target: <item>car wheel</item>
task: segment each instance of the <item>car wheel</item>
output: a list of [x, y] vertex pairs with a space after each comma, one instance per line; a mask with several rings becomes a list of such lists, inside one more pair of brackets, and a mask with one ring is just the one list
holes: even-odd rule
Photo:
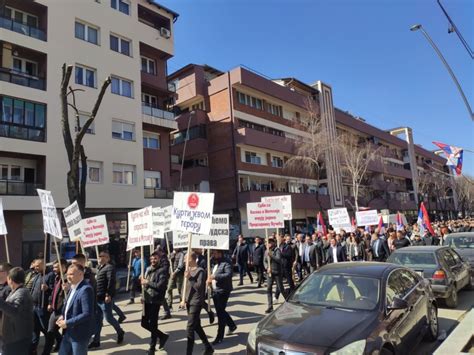
[[428, 310], [428, 331], [425, 337], [427, 340], [432, 341], [436, 341], [438, 336], [439, 325], [438, 320], [438, 312], [437, 307], [432, 302]]
[[449, 297], [445, 299], [445, 304], [450, 308], [456, 308], [458, 303], [458, 297], [456, 287], [454, 284], [453, 286]]

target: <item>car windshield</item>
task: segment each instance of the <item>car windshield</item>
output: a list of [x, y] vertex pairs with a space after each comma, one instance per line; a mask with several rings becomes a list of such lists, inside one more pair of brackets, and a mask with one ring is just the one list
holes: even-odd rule
[[410, 253], [397, 252], [390, 255], [387, 261], [393, 263], [405, 266], [412, 268], [422, 268], [420, 269], [428, 268], [432, 268], [437, 265], [434, 253], [432, 252], [426, 252]]
[[299, 303], [303, 303], [308, 305], [332, 307], [342, 308], [356, 310], [371, 310], [375, 308], [379, 301], [379, 280], [374, 278], [348, 275], [324, 274], [314, 273], [297, 289], [290, 299], [290, 302]]
[[448, 236], [445, 241], [444, 244], [450, 246], [454, 248], [463, 249], [474, 249], [474, 236], [460, 236], [456, 237], [452, 236], [452, 237]]

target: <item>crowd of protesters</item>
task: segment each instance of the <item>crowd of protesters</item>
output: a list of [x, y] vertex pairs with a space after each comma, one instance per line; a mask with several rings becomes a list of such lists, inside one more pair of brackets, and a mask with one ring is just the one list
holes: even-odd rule
[[[176, 250], [168, 254], [165, 248], [158, 247], [143, 264], [144, 273], [142, 278], [142, 258], [139, 249], [133, 250], [134, 258], [131, 264], [131, 280], [130, 305], [139, 296], [143, 307], [141, 326], [151, 333], [148, 354], [154, 354], [157, 347], [163, 349], [170, 336], [158, 329], [159, 311], [162, 306], [164, 313], [161, 319], [171, 318], [173, 303], [173, 289], [177, 289], [181, 301], [179, 307], [188, 313], [186, 354], [193, 354], [195, 333], [199, 336], [205, 347], [204, 354], [213, 354], [213, 345], [223, 343], [226, 329], [229, 336], [238, 328], [226, 309], [233, 287], [233, 262], [238, 266], [239, 275], [238, 286], [242, 285], [246, 276], [254, 283], [252, 272], [256, 275], [257, 289], [266, 285], [268, 304], [266, 313], [272, 312], [274, 302], [281, 296], [286, 299], [295, 286], [314, 271], [326, 264], [350, 261], [375, 261], [384, 262], [394, 250], [411, 245], [440, 245], [448, 233], [474, 231], [474, 219], [463, 219], [431, 224], [435, 232], [433, 236], [425, 229], [422, 233], [417, 224], [402, 226], [391, 225], [385, 230], [367, 230], [362, 228], [347, 232], [343, 230], [330, 230], [326, 233], [286, 235], [274, 234], [267, 239], [256, 237], [254, 245], [248, 244], [243, 236], [239, 236], [238, 244], [231, 254], [233, 261], [222, 251], [213, 250], [209, 271], [203, 250]], [[101, 332], [104, 318], [115, 330], [117, 344], [121, 344], [127, 337], [120, 324], [127, 318], [116, 303], [116, 269], [107, 250], [99, 252], [98, 268], [93, 271], [89, 266], [85, 255], [76, 254], [69, 263], [62, 259], [54, 261], [49, 271], [41, 258], [33, 260], [28, 270], [0, 262], [0, 348], [3, 355], [37, 354], [41, 335], [44, 335], [43, 355], [58, 351], [60, 355], [86, 355], [89, 349], [100, 349]], [[215, 316], [207, 300], [212, 297], [217, 319], [217, 334], [211, 344], [201, 324], [201, 314], [203, 309], [208, 313], [209, 323], [214, 324]]]

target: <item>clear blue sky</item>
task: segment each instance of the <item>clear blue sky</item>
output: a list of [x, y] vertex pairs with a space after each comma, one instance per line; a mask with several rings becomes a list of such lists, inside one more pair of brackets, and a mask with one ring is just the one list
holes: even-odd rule
[[[333, 86], [334, 102], [337, 107], [364, 118], [370, 123], [384, 129], [407, 125], [413, 128], [416, 142], [428, 149], [435, 149], [431, 142], [435, 140], [474, 150], [474, 125], [452, 80], [433, 50], [420, 32], [409, 32], [410, 25], [421, 23], [437, 44], [456, 74], [473, 108], [474, 106], [473, 84], [474, 78], [473, 62], [455, 34], [447, 34], [448, 22], [435, 0], [193, 0], [159, 0], [157, 1], [181, 14], [175, 26], [175, 56], [169, 63], [169, 73], [189, 63], [208, 64], [224, 71], [243, 64], [273, 78], [293, 76], [309, 84], [319, 79]], [[442, 0], [443, 4], [469, 44], [474, 49], [474, 0]], [[474, 153], [465, 153], [464, 172], [474, 176]]]

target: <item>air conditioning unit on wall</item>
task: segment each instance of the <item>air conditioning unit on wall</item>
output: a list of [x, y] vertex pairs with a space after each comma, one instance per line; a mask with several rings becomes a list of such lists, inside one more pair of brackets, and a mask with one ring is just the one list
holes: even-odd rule
[[160, 35], [165, 38], [170, 38], [171, 34], [170, 30], [167, 29], [163, 27], [161, 27], [160, 30]]

